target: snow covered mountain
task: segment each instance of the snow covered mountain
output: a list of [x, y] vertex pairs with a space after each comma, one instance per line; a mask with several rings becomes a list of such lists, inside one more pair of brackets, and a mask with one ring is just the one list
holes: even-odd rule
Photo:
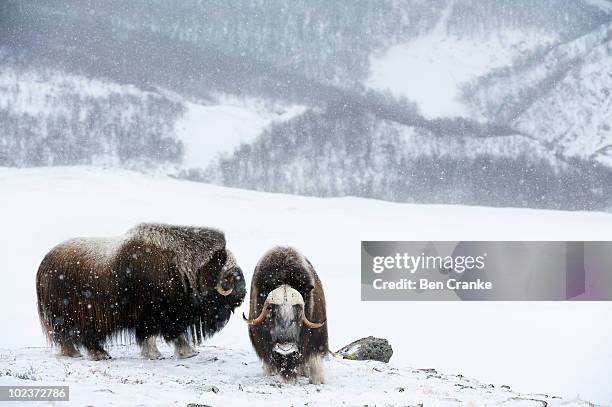
[[408, 202], [427, 202], [579, 209], [608, 209], [612, 205], [610, 145], [610, 7], [607, 1], [505, 0], [384, 0], [351, 4], [322, 2], [295, 3], [289, 8], [281, 1], [206, 2], [190, 0], [171, 5], [162, 0], [40, 2], [8, 0], [0, 5], [0, 164], [14, 166], [101, 164], [158, 171], [192, 179], [248, 188], [329, 196], [353, 195]]
[[598, 210], [610, 208], [612, 169], [586, 160], [568, 160], [553, 153], [537, 139], [517, 132], [490, 135], [485, 129], [479, 137], [469, 130], [457, 130], [467, 123], [460, 121], [429, 121], [430, 129], [419, 124], [409, 125], [379, 118], [361, 108], [342, 104], [321, 110], [311, 110], [294, 119], [273, 125], [251, 144], [241, 146], [230, 155], [223, 157], [199, 179], [234, 187], [319, 196], [361, 196], [403, 202], [451, 203], [497, 206], [531, 207], [576, 210]]
[[[604, 302], [486, 302], [361, 302], [359, 241], [365, 240], [525, 240], [608, 240], [612, 215], [604, 213], [434, 205], [401, 204], [354, 198], [325, 199], [239, 190], [125, 171], [58, 167], [30, 169], [0, 168], [2, 199], [0, 244], [3, 262], [0, 274], [0, 326], [10, 327], [10, 334], [0, 335], [0, 384], [66, 382], [72, 386], [75, 400], [84, 400], [92, 395], [108, 401], [143, 397], [144, 404], [163, 404], [171, 398], [182, 401], [210, 400], [211, 405], [231, 405], [233, 400], [274, 401], [304, 397], [317, 402], [338, 398], [353, 406], [358, 401], [406, 405], [507, 405], [539, 405], [521, 398], [541, 399], [552, 405], [580, 398], [605, 405], [612, 402], [609, 380], [612, 366], [612, 304]], [[307, 255], [316, 268], [325, 288], [331, 350], [336, 350], [358, 338], [370, 335], [387, 338], [395, 350], [390, 365], [329, 360], [329, 385], [318, 391], [306, 384], [278, 387], [275, 380], [262, 376], [240, 314], [248, 308], [244, 303], [221, 332], [205, 342], [197, 359], [178, 362], [172, 359], [155, 362], [139, 360], [136, 345], [112, 348], [113, 361], [93, 363], [86, 359], [58, 360], [46, 346], [36, 311], [35, 275], [41, 259], [56, 243], [77, 236], [116, 236], [142, 220], [222, 227], [249, 284], [255, 265], [264, 252], [274, 245], [292, 245]], [[432, 368], [448, 374], [413, 372], [413, 368]], [[205, 391], [210, 384], [219, 388], [218, 394]], [[160, 383], [171, 392], [158, 392]]]
[[0, 67], [0, 165], [7, 166], [85, 164], [125, 165], [130, 162], [139, 164], [173, 162], [180, 160], [183, 146], [175, 139], [172, 122], [183, 114], [184, 106], [154, 91], [144, 91], [130, 85], [124, 86], [104, 80], [93, 79], [52, 69], [21, 69], [8, 64]]
[[253, 98], [235, 98], [219, 95], [203, 100], [186, 98], [171, 92], [155, 89], [144, 89], [103, 79], [95, 79], [54, 69], [29, 67], [25, 69], [9, 64], [0, 67], [0, 166], [38, 166], [80, 164], [149, 168], [165, 166], [165, 171], [176, 172], [176, 167], [205, 168], [221, 151], [230, 151], [242, 143], [252, 142], [270, 123], [289, 119], [302, 111], [301, 106], [271, 103]]
[[531, 135], [562, 156], [579, 156], [607, 163], [611, 162], [612, 131], [610, 124], [612, 117], [612, 23], [605, 23], [589, 33], [545, 51], [514, 66], [494, 72], [472, 85], [466, 92], [477, 114], [481, 114], [489, 120], [510, 124], [522, 132]]

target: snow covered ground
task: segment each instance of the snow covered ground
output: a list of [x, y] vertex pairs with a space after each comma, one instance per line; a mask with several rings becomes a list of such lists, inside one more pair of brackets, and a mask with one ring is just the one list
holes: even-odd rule
[[[415, 369], [371, 361], [350, 361], [332, 357], [326, 363], [329, 381], [323, 386], [310, 385], [304, 377], [294, 384], [281, 384], [276, 378], [263, 376], [259, 362], [253, 352], [218, 346], [203, 346], [196, 357], [185, 360], [177, 360], [172, 357], [156, 361], [143, 360], [135, 348], [123, 346], [111, 347], [114, 359], [103, 362], [93, 362], [87, 359], [68, 359], [53, 356], [49, 350], [38, 348], [24, 348], [12, 351], [0, 350], [0, 385], [70, 385], [70, 401], [75, 405], [126, 406], [183, 406], [192, 403], [214, 406], [288, 406], [292, 405], [357, 406], [373, 405], [398, 406], [470, 406], [499, 405], [512, 407], [527, 406], [590, 406], [588, 402], [577, 400], [570, 401], [543, 394], [522, 394], [514, 391], [508, 386], [497, 386], [459, 375], [440, 374], [434, 369]], [[162, 352], [171, 356], [172, 349], [161, 347]]]
[[[0, 293], [0, 384], [33, 383], [16, 377], [36, 378], [41, 383], [67, 382], [78, 405], [95, 401], [105, 405], [123, 398], [144, 405], [197, 402], [214, 405], [257, 404], [338, 404], [338, 399], [353, 404], [452, 405], [545, 405], [519, 398], [537, 398], [560, 406], [563, 401], [542, 396], [519, 396], [537, 393], [562, 396], [567, 400], [584, 399], [607, 405], [612, 403], [612, 303], [467, 303], [360, 302], [360, 240], [607, 240], [612, 226], [611, 214], [432, 205], [400, 204], [353, 198], [322, 199], [238, 190], [122, 171], [74, 167], [70, 168], [20, 169], [0, 168], [0, 255], [2, 259]], [[141, 361], [135, 346], [111, 347], [112, 361], [94, 363], [86, 359], [57, 359], [45, 345], [36, 314], [34, 280], [37, 267], [45, 253], [58, 242], [74, 236], [116, 236], [141, 220], [221, 227], [248, 280], [259, 257], [274, 244], [294, 245], [307, 255], [321, 276], [327, 295], [330, 345], [333, 350], [369, 334], [389, 339], [395, 352], [390, 365], [330, 359], [327, 385], [318, 389], [306, 384], [279, 387], [273, 379], [262, 376], [248, 340], [246, 327], [239, 314], [247, 308], [243, 304], [224, 330], [201, 347], [198, 358], [186, 360]], [[434, 368], [451, 376], [414, 372], [412, 368]], [[476, 377], [486, 386], [460, 377]]]

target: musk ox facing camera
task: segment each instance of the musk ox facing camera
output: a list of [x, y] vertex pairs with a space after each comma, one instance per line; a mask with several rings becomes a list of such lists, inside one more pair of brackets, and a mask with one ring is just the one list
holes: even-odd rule
[[250, 319], [244, 318], [249, 326], [249, 335], [253, 346], [258, 356], [262, 360], [266, 374], [279, 373], [284, 380], [293, 381], [300, 374], [309, 377], [311, 384], [321, 384], [325, 380], [321, 358], [328, 353], [328, 336], [326, 323], [326, 312], [324, 292], [320, 280], [311, 263], [301, 254], [293, 248], [276, 247], [265, 254], [256, 266], [252, 280], [250, 298]]
[[235, 308], [241, 304], [246, 294], [244, 277], [231, 252], [227, 250], [224, 233], [210, 228], [154, 224], [139, 224], [122, 236], [114, 238], [79, 238], [66, 241], [53, 248], [44, 258], [39, 268], [36, 279], [38, 310], [42, 326], [49, 341], [60, 348], [62, 356], [80, 356], [79, 348], [85, 348], [93, 360], [111, 358], [102, 346], [109, 340], [121, 340], [127, 335], [134, 336], [141, 349], [142, 356], [148, 359], [162, 358], [155, 341], [158, 336], [175, 345], [175, 353], [178, 358], [192, 357], [197, 353], [191, 345], [217, 332], [225, 326]]

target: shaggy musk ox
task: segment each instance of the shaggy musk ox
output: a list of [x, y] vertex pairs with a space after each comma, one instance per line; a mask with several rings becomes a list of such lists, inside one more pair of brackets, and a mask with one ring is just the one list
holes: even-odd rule
[[259, 358], [263, 361], [264, 369], [267, 374], [279, 373], [285, 380], [292, 381], [300, 374], [310, 377], [310, 383], [319, 384], [325, 382], [321, 359], [328, 351], [328, 335], [325, 323], [326, 319], [325, 297], [321, 283], [311, 263], [301, 254], [292, 248], [277, 247], [265, 254], [256, 266], [252, 280], [250, 298], [250, 319], [244, 318], [249, 325], [249, 335], [253, 346]]
[[96, 238], [77, 238], [59, 244], [46, 255], [39, 268], [36, 279], [39, 317], [48, 340], [59, 347], [64, 356], [80, 356], [78, 348], [84, 346], [93, 360], [110, 358], [102, 345], [109, 339], [123, 339], [124, 335], [134, 335], [142, 350], [142, 356], [149, 359], [159, 359], [161, 355], [156, 346], [156, 337], [160, 335], [175, 346], [175, 353], [178, 358], [192, 357], [197, 353], [190, 343], [196, 343], [222, 329], [229, 319], [234, 309], [242, 303], [246, 293], [244, 277], [231, 252], [227, 249], [224, 234], [216, 229], [156, 224], [139, 224], [120, 237], [108, 239]]

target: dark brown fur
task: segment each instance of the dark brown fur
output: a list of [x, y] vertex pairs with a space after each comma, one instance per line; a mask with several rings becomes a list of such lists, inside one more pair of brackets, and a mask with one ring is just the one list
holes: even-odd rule
[[[58, 245], [47, 254], [40, 265], [36, 279], [39, 317], [48, 340], [62, 348], [85, 347], [90, 351], [100, 350], [107, 340], [117, 338], [121, 341], [125, 335], [134, 335], [139, 345], [149, 336], [160, 335], [169, 342], [184, 334], [193, 342], [197, 343], [221, 329], [226, 323], [235, 307], [241, 303], [245, 295], [244, 279], [240, 270], [237, 266], [224, 282], [227, 287], [234, 286], [234, 292], [225, 298], [213, 290], [227, 257], [224, 234], [214, 229], [152, 224], [141, 224], [132, 229], [124, 236], [114, 240], [94, 239], [73, 239]], [[184, 272], [188, 269], [194, 269], [193, 278]]]
[[[294, 248], [278, 247], [271, 250], [262, 257], [255, 269], [251, 285], [249, 319], [256, 318], [261, 312], [264, 303], [269, 293], [285, 283], [300, 292], [305, 302], [304, 310], [306, 317], [311, 321], [318, 322], [327, 321], [325, 298], [321, 282], [311, 263]], [[265, 320], [260, 326], [249, 326], [249, 335], [253, 346], [259, 358], [263, 361], [265, 366], [273, 368], [285, 376], [290, 376], [299, 371], [303, 371], [304, 364], [314, 356], [322, 357], [328, 353], [328, 335], [327, 324], [317, 329], [310, 329], [304, 326], [301, 327], [298, 346], [300, 351], [300, 359], [295, 362], [294, 369], [289, 369], [284, 373], [274, 361], [272, 353], [273, 344], [271, 338], [269, 320]]]

